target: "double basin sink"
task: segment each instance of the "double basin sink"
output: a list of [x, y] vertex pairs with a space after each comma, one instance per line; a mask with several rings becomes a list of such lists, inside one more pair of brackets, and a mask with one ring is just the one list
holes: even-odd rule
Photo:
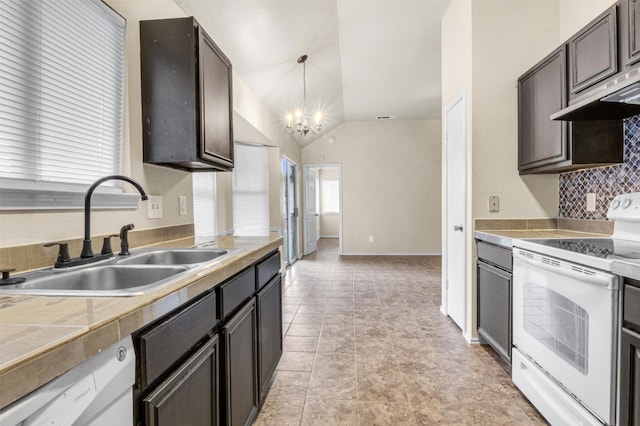
[[230, 249], [195, 248], [193, 249], [141, 249], [129, 256], [123, 257], [118, 256], [87, 266], [74, 267], [69, 269], [47, 269], [21, 274], [27, 280], [21, 283], [0, 286], [0, 295], [38, 295], [95, 297], [106, 296], [137, 296], [161, 288], [174, 282], [195, 269], [205, 267], [222, 261], [241, 249]]

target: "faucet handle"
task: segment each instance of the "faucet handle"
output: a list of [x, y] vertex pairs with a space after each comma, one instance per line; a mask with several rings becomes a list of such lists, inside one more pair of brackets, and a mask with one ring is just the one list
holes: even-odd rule
[[50, 243], [44, 244], [44, 247], [50, 247], [58, 245], [59, 249], [56, 262], [56, 265], [64, 264], [70, 262], [71, 260], [68, 247], [68, 242], [52, 242]]
[[128, 231], [134, 229], [134, 224], [127, 224], [122, 227], [120, 231], [121, 246], [121, 250], [119, 254], [121, 256], [130, 255], [129, 248], [128, 235]]
[[117, 238], [118, 234], [113, 234], [103, 238], [103, 245], [101, 250], [101, 254], [104, 255], [113, 254], [112, 248], [111, 245], [111, 238], [116, 236]]

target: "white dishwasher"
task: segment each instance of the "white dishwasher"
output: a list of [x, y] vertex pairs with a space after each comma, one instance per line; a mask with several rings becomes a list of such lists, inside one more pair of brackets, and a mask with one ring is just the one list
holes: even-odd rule
[[4, 426], [51, 425], [90, 425], [94, 426], [133, 425], [133, 404], [132, 389], [135, 379], [135, 355], [130, 335], [129, 336], [97, 354], [93, 357], [67, 372], [0, 411], [0, 424]]

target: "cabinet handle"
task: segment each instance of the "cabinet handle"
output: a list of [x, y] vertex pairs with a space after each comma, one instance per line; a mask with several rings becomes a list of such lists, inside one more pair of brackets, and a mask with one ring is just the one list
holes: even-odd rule
[[462, 232], [463, 230], [463, 226], [459, 225], [455, 225], [454, 227], [453, 225], [453, 229], [454, 231], [458, 231]]

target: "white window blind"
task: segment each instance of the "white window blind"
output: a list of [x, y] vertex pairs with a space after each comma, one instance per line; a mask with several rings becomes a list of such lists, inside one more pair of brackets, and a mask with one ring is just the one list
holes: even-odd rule
[[269, 234], [269, 205], [268, 182], [268, 164], [267, 147], [235, 143], [233, 179], [233, 210], [234, 234], [238, 236], [263, 236]]
[[335, 214], [339, 213], [339, 180], [322, 180], [322, 213], [327, 214]]
[[17, 181], [69, 184], [89, 184], [101, 177], [119, 172], [122, 133], [124, 73], [125, 20], [99, 0], [18, 1], [14, 0], [0, 0], [0, 186]]
[[216, 213], [216, 174], [212, 172], [192, 173], [193, 183], [193, 200], [194, 230], [197, 242], [215, 240], [217, 232], [216, 225], [217, 218]]

